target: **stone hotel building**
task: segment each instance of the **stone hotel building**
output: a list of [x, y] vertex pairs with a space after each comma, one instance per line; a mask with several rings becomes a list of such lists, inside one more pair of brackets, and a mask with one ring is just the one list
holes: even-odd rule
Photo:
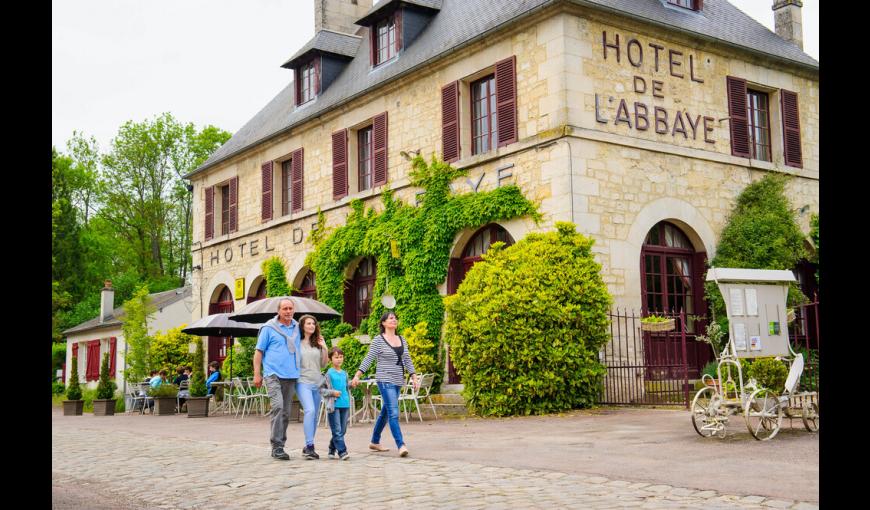
[[[321, 208], [328, 226], [344, 225], [352, 198], [381, 210], [380, 195], [389, 185], [396, 197], [412, 205], [419, 190], [410, 186], [408, 154], [438, 155], [469, 174], [453, 183], [454, 193], [474, 193], [513, 183], [539, 205], [544, 221], [537, 225], [528, 218], [478, 226], [457, 235], [450, 255], [460, 273], [440, 287], [442, 294], [452, 293], [464, 274], [494, 240], [518, 241], [531, 231], [551, 230], [556, 221], [573, 221], [580, 232], [595, 239], [596, 256], [616, 306], [642, 311], [663, 308], [705, 314], [702, 285], [705, 260], [715, 255], [717, 238], [738, 195], [748, 184], [771, 172], [791, 175], [787, 191], [804, 232], [819, 203], [819, 63], [802, 51], [800, 0], [774, 0], [775, 34], [725, 0], [380, 0], [316, 0], [314, 37], [281, 65], [288, 70], [287, 85], [205, 163], [188, 175], [194, 191], [194, 235], [193, 317], [236, 309], [265, 294], [260, 263], [276, 254], [288, 263], [288, 279], [302, 295], [316, 296], [317, 276], [303, 264], [311, 246], [306, 239]], [[373, 260], [359, 258], [346, 268], [346, 319], [356, 324], [367, 314], [377, 268]], [[225, 356], [223, 340], [210, 340], [209, 359]]]

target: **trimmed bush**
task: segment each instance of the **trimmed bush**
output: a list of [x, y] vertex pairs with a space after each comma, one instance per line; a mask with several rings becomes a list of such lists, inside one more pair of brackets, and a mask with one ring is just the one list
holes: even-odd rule
[[97, 399], [110, 399], [114, 398], [115, 392], [117, 386], [114, 381], [111, 380], [109, 376], [110, 355], [108, 352], [103, 354], [100, 371], [99, 382], [97, 388]]
[[82, 400], [82, 390], [80, 386], [77, 365], [77, 357], [73, 356], [71, 360], [70, 381], [66, 392], [67, 400]]
[[201, 337], [196, 337], [194, 341], [196, 344], [196, 351], [194, 357], [194, 361], [189, 385], [188, 389], [191, 397], [203, 397], [207, 395], [206, 379], [204, 375], [204, 364], [203, 345]]
[[188, 366], [192, 364], [194, 356], [189, 351], [189, 345], [196, 337], [180, 331], [187, 325], [181, 325], [165, 332], [157, 331], [150, 340], [149, 355], [150, 359], [149, 366], [150, 370], [166, 370], [168, 374], [172, 374], [178, 366]]
[[427, 322], [421, 321], [412, 327], [408, 327], [402, 330], [402, 335], [407, 341], [409, 348], [409, 352], [416, 371], [419, 375], [430, 373], [436, 373], [438, 367], [437, 358], [433, 355], [434, 349], [434, 345], [428, 336]]
[[759, 386], [765, 388], [769, 389], [778, 393], [782, 393], [788, 374], [788, 369], [784, 363], [772, 357], [756, 358], [746, 370], [747, 378], [755, 379]]
[[504, 243], [494, 243], [484, 258], [469, 271], [456, 294], [444, 298], [448, 313], [445, 334], [455, 368], [462, 377], [467, 404], [478, 414], [495, 416], [541, 414], [593, 405], [601, 391], [605, 369], [598, 359], [599, 351], [608, 339], [608, 311], [612, 300], [591, 252], [592, 240], [576, 232], [573, 223], [556, 222], [557, 232], [533, 233], [509, 248], [503, 249]]
[[178, 391], [178, 386], [171, 383], [164, 383], [159, 386], [150, 388], [148, 389], [148, 395], [155, 398], [173, 398], [177, 397]]
[[286, 266], [282, 258], [278, 256], [274, 256], [262, 262], [261, 269], [266, 280], [266, 293], [268, 297], [287, 296], [291, 294], [291, 286], [288, 284], [286, 276]]

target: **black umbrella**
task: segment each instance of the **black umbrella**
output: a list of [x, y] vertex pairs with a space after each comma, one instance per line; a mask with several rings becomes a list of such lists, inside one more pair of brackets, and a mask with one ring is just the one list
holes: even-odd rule
[[294, 318], [298, 318], [305, 314], [310, 315], [319, 321], [340, 318], [341, 314], [322, 302], [312, 299], [295, 296], [280, 296], [262, 299], [248, 304], [229, 318], [234, 321], [256, 323], [263, 323], [276, 316], [279, 302], [286, 299], [291, 300], [294, 304]]
[[[248, 337], [257, 336], [259, 328], [263, 325], [247, 322], [237, 322], [229, 318], [230, 313], [218, 313], [206, 316], [196, 321], [186, 328], [182, 329], [182, 332], [198, 336], [233, 337]], [[233, 373], [233, 363], [234, 355], [230, 351], [230, 380], [232, 379]]]

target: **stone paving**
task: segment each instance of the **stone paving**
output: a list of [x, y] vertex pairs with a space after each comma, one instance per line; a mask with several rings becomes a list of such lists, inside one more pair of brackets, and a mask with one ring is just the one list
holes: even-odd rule
[[562, 508], [615, 509], [619, 508], [668, 509], [758, 509], [785, 508], [806, 510], [818, 508], [816, 504], [754, 496], [724, 494], [719, 492], [543, 470], [518, 469], [468, 462], [396, 457], [395, 449], [384, 453], [362, 453], [352, 450], [349, 461], [328, 460], [324, 453], [319, 461], [302, 460], [299, 449], [289, 450], [291, 461], [271, 460], [268, 447], [230, 442], [147, 436], [120, 430], [107, 434], [96, 429], [52, 426], [52, 458], [53, 484], [98, 486], [102, 494], [113, 494], [121, 501], [142, 503], [149, 508], [196, 509], [303, 507], [334, 508], [347, 505], [398, 508], [412, 504], [417, 508]]

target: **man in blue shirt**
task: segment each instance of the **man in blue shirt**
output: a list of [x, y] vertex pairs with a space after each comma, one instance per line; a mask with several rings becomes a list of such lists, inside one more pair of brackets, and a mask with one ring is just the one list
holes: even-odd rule
[[297, 321], [293, 319], [294, 305], [290, 299], [284, 299], [279, 302], [277, 316], [269, 321], [260, 329], [253, 359], [254, 385], [258, 388], [265, 382], [271, 405], [271, 427], [270, 440], [272, 448], [271, 457], [282, 460], [289, 460], [289, 456], [284, 450], [287, 429], [290, 417], [290, 406], [300, 372], [300, 360], [299, 356], [301, 336]]

